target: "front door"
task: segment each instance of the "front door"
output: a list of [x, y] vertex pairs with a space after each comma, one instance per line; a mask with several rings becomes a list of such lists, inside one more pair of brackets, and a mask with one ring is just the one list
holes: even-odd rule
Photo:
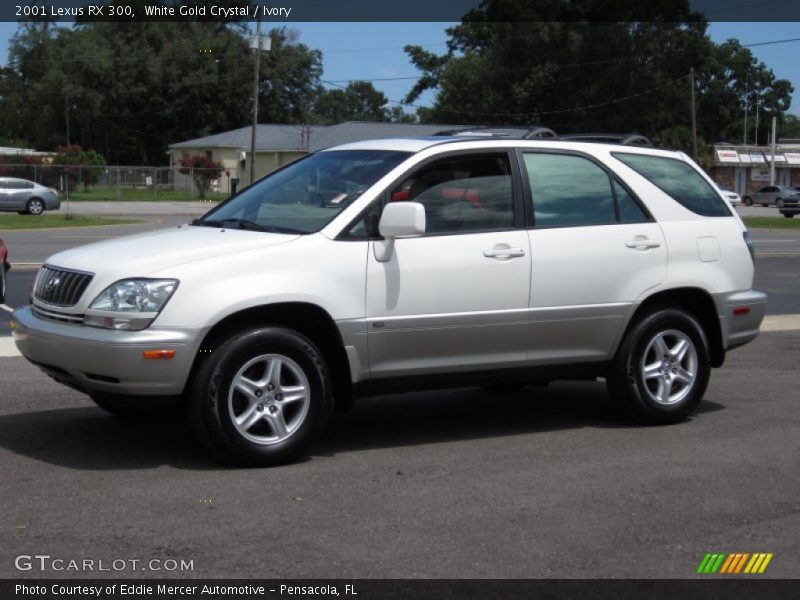
[[370, 251], [367, 272], [367, 324], [371, 377], [427, 375], [446, 372], [490, 370], [524, 365], [528, 322], [527, 311], [530, 275], [530, 255], [527, 234], [515, 217], [521, 206], [513, 191], [510, 155], [504, 153], [460, 154], [437, 160], [418, 169], [391, 192], [391, 201], [414, 200], [426, 208], [426, 233], [422, 237], [397, 240], [390, 260], [380, 263]]

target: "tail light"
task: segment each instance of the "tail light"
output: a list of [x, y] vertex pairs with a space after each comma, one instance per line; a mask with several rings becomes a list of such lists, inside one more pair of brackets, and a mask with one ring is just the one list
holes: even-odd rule
[[58, 191], [54, 188], [48, 188], [50, 192], [56, 195], [58, 195]]

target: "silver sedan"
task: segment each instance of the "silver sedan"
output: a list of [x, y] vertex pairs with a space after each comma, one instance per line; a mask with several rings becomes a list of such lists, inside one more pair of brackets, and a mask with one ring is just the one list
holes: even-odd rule
[[15, 211], [21, 214], [41, 215], [46, 210], [56, 210], [61, 206], [57, 191], [34, 182], [23, 179], [6, 177], [0, 177], [0, 211]]
[[750, 206], [754, 204], [760, 204], [764, 206], [774, 205], [781, 210], [786, 205], [791, 205], [796, 206], [800, 198], [800, 193], [794, 188], [786, 186], [766, 186], [753, 193], [744, 196], [743, 201], [746, 206]]

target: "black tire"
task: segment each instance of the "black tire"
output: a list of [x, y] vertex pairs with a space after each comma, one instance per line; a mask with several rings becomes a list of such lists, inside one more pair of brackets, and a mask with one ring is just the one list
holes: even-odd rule
[[[710, 377], [710, 365], [707, 336], [698, 322], [692, 315], [680, 309], [658, 308], [642, 316], [629, 329], [610, 367], [607, 377], [608, 392], [635, 421], [653, 424], [665, 424], [678, 422], [689, 416], [696, 408], [704, 394]], [[676, 358], [665, 351], [663, 358], [657, 355], [659, 338], [670, 348], [669, 344], [674, 340], [673, 350], [678, 347], [677, 342], [682, 339], [691, 343], [683, 357], [676, 362], [669, 362]], [[694, 372], [690, 385], [682, 382], [672, 383], [672, 379]], [[649, 359], [651, 377], [645, 378], [645, 363]]]
[[761, 206], [763, 207], [767, 207], [770, 205], [767, 203], [762, 203]]
[[[267, 466], [285, 463], [305, 453], [329, 420], [333, 409], [330, 375], [322, 354], [312, 342], [296, 331], [280, 327], [264, 327], [238, 333], [216, 347], [196, 372], [191, 383], [188, 401], [193, 428], [205, 446], [224, 461], [244, 465]], [[249, 396], [233, 386], [234, 380], [241, 381], [246, 377], [254, 383], [257, 376], [259, 387], [254, 386]], [[294, 402], [284, 402], [282, 391], [292, 384], [294, 388], [307, 391], [293, 393], [305, 398]], [[246, 414], [257, 419], [249, 426], [237, 426], [234, 419]], [[280, 365], [278, 379], [270, 377], [270, 364], [277, 359]], [[277, 426], [274, 418], [282, 423], [282, 433]]]
[[37, 198], [32, 198], [27, 201], [26, 207], [26, 213], [30, 215], [38, 216], [44, 213], [45, 209], [45, 204], [41, 199]]
[[161, 416], [175, 409], [179, 403], [179, 397], [169, 398], [145, 396], [132, 396], [106, 393], [92, 392], [90, 397], [98, 407], [115, 416], [124, 419], [138, 420]]
[[753, 204], [752, 198], [748, 197], [750, 196], [746, 196], [743, 198], [743, 202], [745, 206], [752, 206]]
[[782, 213], [785, 218], [792, 218], [794, 217], [794, 213]]
[[783, 198], [777, 198], [776, 201], [776, 206], [778, 209], [782, 209], [784, 206], [784, 201], [781, 199]]

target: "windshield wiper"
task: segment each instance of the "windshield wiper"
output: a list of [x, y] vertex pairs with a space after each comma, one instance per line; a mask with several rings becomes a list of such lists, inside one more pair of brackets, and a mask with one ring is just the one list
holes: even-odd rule
[[195, 219], [191, 225], [218, 227], [236, 228], [245, 230], [269, 232], [274, 233], [299, 234], [304, 234], [308, 232], [291, 228], [269, 225], [262, 225], [245, 219], [237, 218], [229, 218], [231, 219], [211, 220], [205, 220]]

